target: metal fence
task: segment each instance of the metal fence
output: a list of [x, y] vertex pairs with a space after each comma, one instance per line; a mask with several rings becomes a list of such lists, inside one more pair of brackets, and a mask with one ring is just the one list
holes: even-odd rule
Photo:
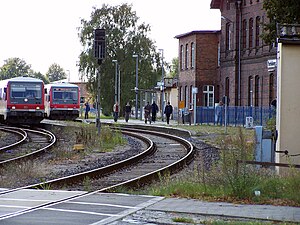
[[[276, 116], [276, 111], [274, 107], [261, 107], [239, 106], [227, 106], [229, 107], [221, 106], [215, 107], [197, 107], [196, 115], [196, 123], [199, 124], [225, 125], [225, 121], [227, 125], [236, 126], [244, 126], [246, 123], [246, 118], [250, 116], [253, 120], [253, 126], [262, 126], [266, 125], [267, 121], [271, 118]], [[226, 119], [224, 118], [226, 114]], [[226, 107], [226, 112], [225, 110]]]

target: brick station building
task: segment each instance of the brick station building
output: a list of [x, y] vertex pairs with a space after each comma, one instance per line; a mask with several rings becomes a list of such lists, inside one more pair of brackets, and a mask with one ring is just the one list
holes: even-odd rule
[[184, 107], [188, 109], [192, 108], [193, 99], [192, 88], [198, 88], [198, 92], [196, 96], [196, 102], [197, 106], [214, 106], [214, 100], [219, 98], [218, 81], [218, 73], [217, 69], [218, 65], [218, 38], [220, 34], [220, 31], [192, 31], [187, 33], [178, 35], [176, 37], [179, 41], [179, 78], [178, 82], [179, 96], [179, 101], [184, 101]]
[[263, 23], [268, 20], [265, 10], [263, 8], [263, 0], [211, 0], [211, 9], [220, 9], [221, 15], [221, 31], [195, 31], [175, 36], [179, 41], [179, 101], [185, 101], [185, 107], [189, 108], [189, 104], [193, 102], [192, 91], [193, 87], [198, 87], [198, 93], [196, 99], [197, 106], [212, 106], [222, 100], [222, 96], [227, 96], [230, 100], [228, 105], [235, 106], [269, 106], [272, 100], [276, 99], [276, 51], [277, 47], [274, 45], [268, 45], [264, 43], [261, 37], [263, 30]]

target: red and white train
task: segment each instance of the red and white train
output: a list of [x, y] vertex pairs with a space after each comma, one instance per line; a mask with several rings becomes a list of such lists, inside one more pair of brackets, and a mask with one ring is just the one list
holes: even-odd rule
[[50, 119], [61, 120], [73, 120], [79, 117], [80, 109], [80, 90], [78, 86], [73, 84], [67, 83], [53, 83], [45, 85], [45, 110], [46, 118]]
[[44, 84], [42, 80], [34, 78], [28, 77], [17, 77], [13, 78], [0, 81], [0, 122], [5, 122], [13, 124], [24, 124], [35, 125], [40, 123], [44, 118], [45, 113], [44, 100]]

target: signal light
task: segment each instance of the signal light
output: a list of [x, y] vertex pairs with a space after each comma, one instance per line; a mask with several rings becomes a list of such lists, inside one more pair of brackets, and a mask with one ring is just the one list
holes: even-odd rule
[[94, 57], [98, 59], [98, 61], [104, 59], [105, 57], [106, 48], [105, 39], [105, 29], [95, 29], [94, 32]]

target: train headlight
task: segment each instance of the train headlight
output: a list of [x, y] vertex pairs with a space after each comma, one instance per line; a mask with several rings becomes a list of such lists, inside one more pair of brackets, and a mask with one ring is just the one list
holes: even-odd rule
[[36, 109], [39, 110], [41, 108], [37, 106]]
[[17, 108], [14, 106], [12, 106], [13, 111], [15, 109]]
[[26, 102], [29, 100], [26, 98], [23, 100]]

